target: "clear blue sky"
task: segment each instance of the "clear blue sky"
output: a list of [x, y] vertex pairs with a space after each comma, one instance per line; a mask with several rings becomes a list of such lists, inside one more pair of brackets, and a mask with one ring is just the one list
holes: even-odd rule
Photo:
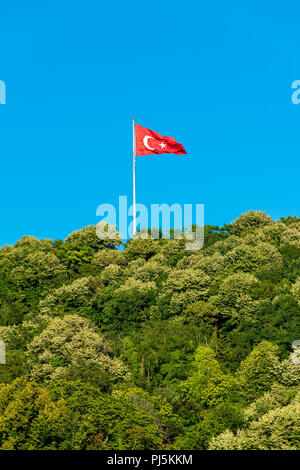
[[46, 238], [63, 238], [76, 229], [97, 222], [96, 209], [100, 203], [117, 204], [119, 194], [132, 197], [132, 140], [130, 116], [134, 113], [139, 124], [175, 138], [186, 147], [189, 155], [178, 157], [172, 155], [139, 157], [137, 163], [137, 203], [205, 203], [205, 223], [218, 224], [229, 223], [241, 213], [250, 209], [262, 209], [275, 218], [291, 215], [300, 216], [299, 179], [300, 165], [300, 106], [291, 103], [291, 83], [300, 78], [300, 5], [295, 1], [254, 0], [201, 2], [197, 1], [115, 1], [77, 0], [20, 1], [2, 2], [0, 37], [1, 50], [0, 77], [7, 84], [7, 105], [0, 105], [1, 211], [0, 245], [13, 243], [25, 234]]

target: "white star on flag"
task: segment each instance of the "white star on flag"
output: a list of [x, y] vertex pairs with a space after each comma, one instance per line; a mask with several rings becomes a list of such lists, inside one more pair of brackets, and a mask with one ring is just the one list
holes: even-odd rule
[[166, 144], [165, 143], [161, 143], [160, 145], [162, 149], [166, 147]]

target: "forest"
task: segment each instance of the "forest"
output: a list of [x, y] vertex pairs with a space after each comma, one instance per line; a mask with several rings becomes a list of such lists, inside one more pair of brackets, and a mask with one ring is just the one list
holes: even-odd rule
[[0, 364], [0, 450], [300, 450], [300, 365], [291, 343], [300, 339], [300, 218], [289, 216], [275, 221], [263, 211], [248, 211], [223, 227], [205, 225], [205, 246], [199, 251], [185, 250], [185, 239], [159, 237], [157, 241], [144, 234], [124, 243], [120, 240], [98, 239], [94, 225], [73, 232], [63, 241], [24, 236], [14, 246], [6, 245], [0, 251], [0, 339], [6, 344], [6, 364]]

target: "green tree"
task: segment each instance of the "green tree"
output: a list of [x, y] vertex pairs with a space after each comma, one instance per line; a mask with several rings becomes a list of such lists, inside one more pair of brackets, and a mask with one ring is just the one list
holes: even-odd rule
[[[95, 253], [102, 249], [115, 249], [122, 244], [118, 233], [116, 231], [116, 239], [114, 240], [109, 238], [101, 239], [97, 236], [96, 230], [96, 226], [92, 225], [79, 230], [73, 231], [63, 243], [60, 239], [56, 241], [56, 250], [59, 257], [67, 268], [70, 278], [79, 273], [88, 274], [94, 272], [91, 268], [91, 262]], [[108, 225], [107, 230], [111, 229]]]
[[126, 282], [119, 287], [109, 287], [105, 289], [99, 289], [96, 297], [94, 310], [91, 311], [91, 318], [100, 326], [105, 327], [122, 328], [131, 327], [135, 324], [137, 325], [149, 318], [151, 304], [155, 303], [155, 299], [157, 288], [155, 282], [145, 282], [130, 278]]
[[272, 410], [260, 417], [257, 421], [253, 421], [248, 428], [239, 430], [235, 435], [229, 429], [217, 437], [212, 439], [209, 449], [214, 450], [300, 450], [299, 438], [300, 432], [300, 405], [298, 396], [297, 400], [290, 405]]
[[0, 445], [2, 450], [19, 450], [60, 449], [65, 438], [66, 432], [70, 432], [68, 425], [68, 411], [64, 400], [53, 401], [46, 389], [32, 382], [28, 382], [25, 378], [18, 378], [10, 384], [4, 385], [0, 385]]
[[110, 357], [111, 346], [104, 336], [98, 333], [94, 325], [87, 319], [74, 315], [67, 315], [62, 318], [54, 318], [43, 331], [32, 340], [28, 347], [28, 353], [30, 369], [30, 376], [35, 380], [53, 381], [61, 378], [70, 377], [71, 373], [78, 364], [80, 368], [92, 367], [96, 367], [99, 372], [99, 384], [102, 380], [101, 377], [102, 373], [110, 383], [120, 380], [124, 380], [128, 375], [128, 371], [126, 367], [119, 359]]
[[237, 386], [237, 381], [229, 374], [224, 373], [215, 357], [215, 353], [212, 349], [203, 346], [199, 346], [196, 351], [195, 356], [194, 371], [188, 379], [181, 384], [180, 389], [180, 396], [182, 401], [187, 408], [199, 412], [203, 407], [206, 408], [212, 407], [220, 404], [230, 395]]
[[262, 211], [255, 211], [251, 210], [241, 215], [233, 221], [232, 226], [231, 233], [234, 234], [239, 235], [248, 230], [255, 229], [259, 228], [272, 223], [272, 217], [268, 216]]
[[259, 396], [264, 392], [270, 389], [273, 383], [277, 381], [278, 375], [279, 360], [278, 355], [278, 347], [267, 341], [263, 341], [258, 344], [244, 361], [240, 365], [237, 371], [237, 377], [242, 387], [244, 387], [244, 393], [246, 398], [251, 401]]
[[128, 364], [133, 375], [135, 383], [140, 386], [149, 389], [166, 386], [178, 383], [187, 378], [188, 374], [191, 370], [194, 351], [198, 343], [198, 329], [192, 325], [185, 325], [178, 317], [167, 321], [159, 320], [154, 320], [143, 323], [140, 330], [125, 337], [123, 342], [124, 346], [122, 354]]

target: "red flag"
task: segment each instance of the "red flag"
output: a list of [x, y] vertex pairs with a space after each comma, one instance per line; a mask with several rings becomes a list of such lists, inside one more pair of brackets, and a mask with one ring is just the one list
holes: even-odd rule
[[135, 123], [136, 149], [136, 155], [140, 156], [156, 154], [161, 154], [172, 153], [178, 155], [182, 155], [187, 153], [182, 145], [177, 142], [174, 138], [170, 137], [165, 137], [156, 132], [141, 126]]

